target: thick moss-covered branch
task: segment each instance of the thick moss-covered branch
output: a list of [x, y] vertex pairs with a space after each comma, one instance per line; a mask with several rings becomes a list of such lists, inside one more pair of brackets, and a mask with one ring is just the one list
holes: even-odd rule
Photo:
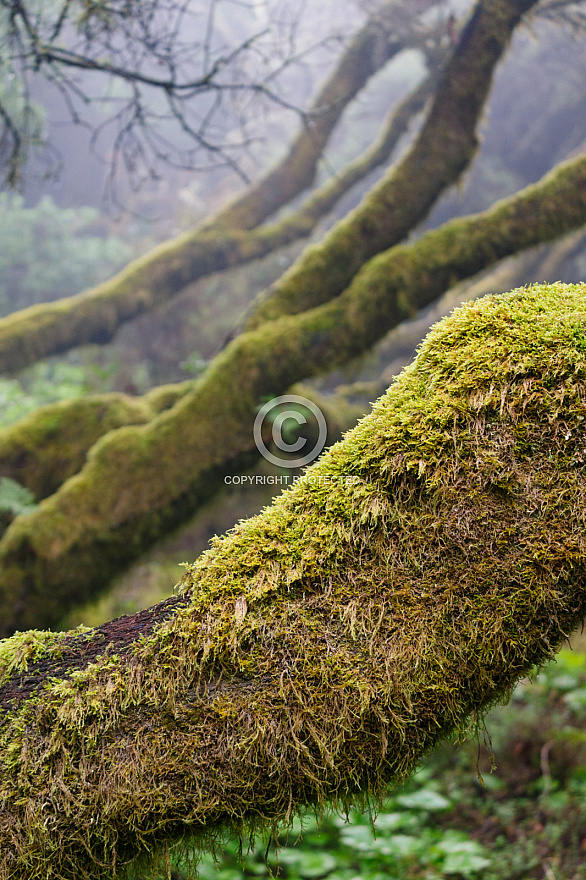
[[[121, 325], [160, 305], [201, 277], [260, 258], [289, 243], [310, 234], [316, 224], [348, 189], [387, 157], [409, 121], [406, 111], [418, 112], [421, 102], [416, 99], [406, 108], [401, 107], [398, 122], [391, 129], [390, 138], [371, 151], [338, 180], [328, 184], [302, 208], [286, 220], [254, 232], [247, 231], [302, 192], [311, 180], [326, 141], [345, 106], [387, 60], [406, 46], [415, 45], [423, 39], [414, 22], [414, 9], [408, 13], [394, 1], [385, 4], [380, 14], [386, 22], [384, 26], [378, 15], [361, 30], [344, 53], [337, 67], [317, 97], [313, 111], [318, 114], [311, 127], [303, 130], [292, 146], [290, 154], [258, 184], [203, 225], [155, 248], [145, 256], [132, 262], [112, 279], [79, 295], [55, 302], [36, 305], [0, 319], [0, 373], [16, 372], [45, 357], [88, 343], [102, 344], [111, 340]], [[400, 36], [393, 38], [392, 30], [402, 23]]]
[[[46, 405], [36, 410], [25, 418], [0, 432], [0, 478], [12, 479], [32, 492], [37, 502], [54, 493], [68, 479], [82, 469], [89, 451], [98, 440], [112, 431], [127, 425], [144, 425], [172, 406], [193, 390], [196, 381], [191, 380], [181, 383], [159, 386], [138, 399], [121, 393], [99, 394]], [[328, 395], [327, 399], [309, 387], [297, 386], [293, 392], [312, 401], [322, 412], [326, 420], [328, 432], [328, 443], [336, 441], [344, 430], [353, 425], [361, 413], [354, 407], [335, 395]]]
[[307, 251], [273, 288], [263, 294], [246, 323], [247, 330], [284, 314], [297, 314], [335, 297], [345, 289], [355, 274], [368, 259], [400, 242], [427, 214], [441, 193], [458, 179], [473, 157], [477, 147], [476, 126], [489, 91], [495, 66], [504, 53], [514, 29], [523, 15], [536, 5], [537, 0], [480, 0], [463, 32], [458, 45], [440, 80], [425, 126], [404, 159], [375, 186], [351, 214], [335, 226], [320, 244]]
[[185, 574], [182, 596], [135, 616], [87, 632], [19, 634], [0, 646], [0, 880], [108, 880], [141, 855], [152, 865], [152, 852], [183, 838], [182, 845], [204, 845], [224, 825], [236, 832], [289, 819], [301, 805], [347, 804], [379, 793], [412, 773], [423, 755], [444, 737], [466, 732], [488, 706], [506, 697], [517, 680], [552, 655], [586, 612], [586, 285], [525, 288], [464, 306], [432, 331], [417, 356], [365, 419], [271, 507], [218, 540]]
[[515, 252], [562, 235], [586, 223], [586, 156], [563, 165], [542, 181], [480, 215], [453, 221], [408, 246], [398, 246], [368, 263], [341, 297], [300, 315], [283, 317], [235, 339], [213, 362], [188, 395], [146, 425], [122, 428], [102, 438], [90, 451], [85, 468], [31, 514], [17, 518], [0, 542], [0, 625], [4, 634], [31, 626], [55, 624], [72, 604], [79, 603], [100, 589], [147, 546], [196, 509], [221, 482], [228, 469], [238, 467], [253, 444], [252, 427], [261, 399], [284, 392], [292, 383], [320, 373], [367, 350], [391, 328], [433, 300], [453, 284]]
[[162, 386], [139, 398], [120, 393], [97, 394], [47, 405], [39, 408], [20, 421], [0, 431], [0, 477], [12, 478], [30, 490], [38, 501], [54, 492], [62, 483], [81, 468], [89, 450], [100, 437], [124, 425], [144, 424], [172, 405], [192, 387], [193, 383], [186, 382], [181, 384]]

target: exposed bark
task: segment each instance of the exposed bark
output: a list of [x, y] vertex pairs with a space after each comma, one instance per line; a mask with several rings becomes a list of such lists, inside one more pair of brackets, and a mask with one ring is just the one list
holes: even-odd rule
[[391, 328], [439, 296], [453, 284], [522, 249], [554, 239], [586, 223], [586, 156], [563, 165], [542, 181], [480, 215], [454, 220], [409, 246], [399, 246], [367, 263], [342, 296], [300, 315], [285, 316], [239, 336], [214, 361], [192, 391], [171, 408], [144, 426], [120, 428], [93, 446], [84, 469], [30, 515], [17, 517], [0, 543], [0, 616], [3, 634], [33, 626], [54, 624], [69, 607], [106, 585], [109, 579], [158, 537], [171, 529], [215, 490], [229, 468], [241, 466], [240, 456], [248, 454], [252, 446], [252, 427], [260, 400], [284, 392], [292, 383], [321, 373], [367, 350]]
[[[369, 151], [363, 163], [353, 167], [347, 178], [325, 186], [321, 194], [309, 200], [307, 208], [295, 212], [289, 219], [253, 233], [248, 231], [304, 190], [312, 180], [324, 146], [344, 108], [374, 73], [403, 48], [419, 44], [424, 39], [413, 20], [413, 9], [407, 17], [403, 8], [392, 0], [381, 9], [382, 21], [378, 15], [355, 37], [314, 102], [312, 127], [303, 129], [285, 159], [255, 186], [200, 227], [163, 244], [129, 265], [112, 279], [77, 296], [24, 309], [0, 320], [0, 373], [16, 372], [43, 358], [84, 344], [109, 342], [122, 324], [165, 302], [198, 279], [218, 271], [247, 263], [311, 233], [317, 222], [355, 182], [386, 158], [404, 129], [394, 126], [391, 140], [378, 151]], [[400, 37], [393, 39], [392, 30], [400, 24]], [[414, 100], [413, 113], [418, 111], [421, 102]], [[401, 107], [401, 120], [405, 125], [408, 121]], [[424, 8], [433, 3], [423, 0]]]
[[227, 826], [236, 831], [289, 819], [301, 805], [347, 804], [379, 793], [412, 773], [423, 755], [448, 734], [465, 732], [486, 708], [506, 696], [519, 678], [551, 656], [586, 612], [586, 285], [554, 285], [525, 289], [467, 305], [432, 330], [415, 361], [359, 425], [271, 507], [215, 543], [184, 576], [184, 596], [89, 632], [19, 634], [0, 647], [0, 880], [107, 880], [126, 863], [193, 832]]

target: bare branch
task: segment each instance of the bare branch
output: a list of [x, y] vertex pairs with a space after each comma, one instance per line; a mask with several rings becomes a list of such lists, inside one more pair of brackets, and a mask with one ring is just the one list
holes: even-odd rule
[[[271, 84], [271, 75], [277, 75], [281, 62], [274, 64], [269, 61], [275, 37], [270, 21], [248, 34], [236, 45], [229, 45], [215, 33], [207, 33], [203, 44], [198, 31], [198, 15], [208, 0], [155, 0], [139, 3], [132, 1], [111, 4], [66, 2], [57, 9], [49, 4], [33, 12], [24, 0], [0, 0], [0, 46], [5, 64], [11, 64], [15, 75], [26, 90], [30, 78], [49, 74], [54, 81], [57, 68], [61, 71], [60, 88], [71, 93], [66, 106], [75, 105], [80, 96], [83, 104], [100, 100], [103, 108], [109, 99], [94, 95], [94, 79], [80, 78], [79, 73], [100, 74], [108, 81], [114, 79], [140, 88], [139, 98], [144, 111], [139, 122], [135, 115], [135, 124], [143, 130], [162, 122], [149, 108], [156, 104], [152, 93], [174, 96], [181, 104], [181, 114], [192, 129], [199, 113], [205, 112], [205, 98], [209, 93], [220, 89], [235, 99], [250, 92], [259, 100], [284, 104], [279, 89]], [[219, 130], [223, 138], [234, 121], [227, 116], [218, 118]], [[262, 74], [255, 69], [254, 59], [260, 54], [266, 66]], [[206, 142], [195, 140], [194, 151], [206, 155]], [[26, 155], [22, 147], [15, 163], [25, 162]], [[203, 56], [208, 58], [202, 75], [200, 62]], [[76, 122], [81, 114], [77, 107], [71, 118]], [[25, 146], [27, 133], [23, 130], [20, 140]], [[137, 93], [135, 88], [129, 102], [135, 101]], [[213, 7], [217, 0], [209, 0]]]

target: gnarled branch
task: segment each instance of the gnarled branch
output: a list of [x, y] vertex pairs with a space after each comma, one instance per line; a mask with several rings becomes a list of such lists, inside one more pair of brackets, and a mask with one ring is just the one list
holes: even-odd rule
[[270, 508], [217, 541], [184, 576], [184, 596], [88, 633], [22, 633], [0, 645], [0, 880], [107, 880], [125, 865], [192, 834], [200, 846], [223, 825], [237, 831], [289, 819], [301, 805], [347, 804], [368, 794], [375, 796], [412, 773], [423, 755], [444, 737], [469, 729], [470, 721], [508, 693], [519, 678], [550, 657], [586, 612], [586, 285], [527, 288], [467, 305], [434, 329], [416, 358], [364, 420]]

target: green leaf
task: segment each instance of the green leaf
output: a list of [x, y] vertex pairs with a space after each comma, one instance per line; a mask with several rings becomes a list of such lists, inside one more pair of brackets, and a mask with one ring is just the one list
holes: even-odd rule
[[375, 827], [378, 834], [388, 830], [398, 830], [399, 828], [412, 827], [419, 824], [419, 819], [409, 812], [400, 812], [382, 813], [378, 815], [375, 821]]
[[576, 688], [580, 683], [579, 677], [566, 673], [554, 677], [551, 682], [552, 686], [559, 690], [567, 691]]
[[484, 848], [477, 842], [469, 839], [464, 833], [456, 831], [447, 831], [442, 840], [437, 843], [437, 848], [446, 854], [446, 858], [442, 867], [443, 874], [459, 874], [468, 876], [482, 870], [491, 864], [491, 859], [486, 857]]
[[564, 701], [573, 711], [584, 709], [586, 708], [586, 688], [582, 687], [569, 692], [564, 695]]
[[444, 874], [457, 874], [469, 876], [482, 870], [491, 864], [491, 860], [485, 857], [469, 852], [457, 852], [449, 855], [445, 861], [442, 869]]
[[463, 852], [482, 853], [482, 847], [477, 842], [470, 839], [466, 833], [455, 830], [447, 830], [442, 839], [437, 843], [437, 847], [445, 853], [454, 853]]
[[34, 495], [27, 488], [10, 478], [4, 477], [0, 479], [0, 511], [8, 512], [16, 516], [29, 513], [35, 510], [38, 506], [35, 501]]
[[423, 844], [420, 838], [402, 834], [398, 834], [386, 839], [379, 839], [375, 840], [375, 850], [384, 855], [391, 855], [397, 858], [402, 858], [414, 855], [421, 851]]
[[337, 865], [336, 859], [329, 853], [321, 851], [310, 851], [298, 850], [291, 848], [284, 848], [279, 852], [278, 857], [279, 863], [286, 864], [291, 868], [295, 868], [300, 876], [304, 878], [311, 878], [322, 877], [330, 873]]
[[371, 851], [374, 843], [374, 837], [370, 826], [358, 826], [346, 826], [342, 829], [341, 836], [342, 842], [346, 845], [358, 851]]
[[432, 789], [423, 788], [416, 791], [411, 794], [403, 795], [396, 798], [397, 802], [401, 805], [409, 808], [433, 811], [446, 809], [451, 805], [450, 801]]

